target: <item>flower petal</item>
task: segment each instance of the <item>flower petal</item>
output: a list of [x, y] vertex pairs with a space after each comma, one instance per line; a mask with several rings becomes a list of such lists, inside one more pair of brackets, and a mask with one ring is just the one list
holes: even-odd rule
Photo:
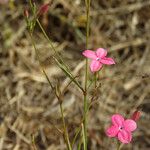
[[102, 48], [98, 48], [96, 51], [96, 53], [97, 57], [102, 58], [106, 56], [107, 54], [107, 50], [106, 50]]
[[131, 119], [126, 119], [128, 120], [125, 120], [123, 124], [124, 124], [124, 126], [125, 130], [130, 131], [134, 131], [137, 127], [137, 125], [135, 121]]
[[126, 144], [131, 142], [132, 137], [131, 132], [125, 131], [126, 130], [121, 130], [121, 132], [120, 130], [118, 134], [118, 138], [122, 143]]
[[114, 137], [118, 134], [119, 128], [116, 126], [113, 126], [109, 127], [106, 131], [106, 135], [109, 137]]
[[95, 72], [100, 70], [102, 66], [102, 65], [99, 61], [93, 60], [92, 61], [90, 65], [90, 68], [92, 72]]
[[101, 63], [103, 64], [110, 65], [115, 64], [115, 61], [111, 58], [105, 57], [101, 59]]
[[95, 61], [97, 57], [95, 52], [91, 50], [85, 50], [82, 54], [86, 57], [88, 58], [95, 59]]
[[111, 117], [111, 118], [113, 125], [114, 125], [119, 127], [123, 125], [124, 120], [123, 116], [119, 114], [116, 114]]

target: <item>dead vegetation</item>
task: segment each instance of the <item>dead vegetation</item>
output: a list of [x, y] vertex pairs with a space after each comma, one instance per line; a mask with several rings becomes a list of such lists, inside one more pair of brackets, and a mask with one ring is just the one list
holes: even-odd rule
[[[110, 117], [113, 113], [118, 112], [124, 115], [130, 116], [134, 110], [139, 109], [142, 111], [142, 116], [138, 124], [138, 130], [135, 132], [132, 144], [124, 146], [124, 149], [147, 150], [150, 148], [149, 115], [150, 107], [149, 103], [150, 97], [150, 35], [150, 0], [114, 0], [108, 1], [102, 0], [92, 1], [91, 16], [91, 27], [90, 48], [95, 49], [98, 47], [103, 47], [108, 48], [110, 54], [117, 62], [116, 66], [103, 68], [98, 79], [101, 85], [98, 91], [98, 102], [92, 105], [89, 115], [89, 122], [88, 126], [89, 134], [89, 150], [97, 150], [102, 149], [111, 150], [116, 148], [116, 140], [109, 139], [105, 136], [104, 129], [109, 125]], [[11, 1], [5, 4], [0, 4], [0, 97], [0, 150], [25, 150], [34, 149], [32, 142], [34, 136], [36, 148], [39, 150], [65, 150], [65, 146], [61, 131], [62, 127], [58, 103], [47, 82], [41, 71], [28, 35], [25, 22], [22, 15], [22, 11], [27, 4], [15, 1]], [[85, 9], [83, 0], [54, 0], [51, 4], [48, 14], [42, 17], [41, 21], [44, 27], [51, 38], [55, 46], [72, 70], [75, 76], [78, 76], [80, 82], [83, 83], [84, 65], [84, 61], [81, 53], [85, 48]], [[61, 90], [64, 90], [64, 101], [65, 115], [68, 126], [70, 137], [74, 136], [74, 129], [80, 125], [82, 115], [83, 99], [81, 94], [74, 84], [69, 85], [69, 88], [65, 89], [66, 85], [70, 82], [52, 60], [52, 52], [47, 41], [46, 41], [38, 28], [37, 28], [34, 36], [41, 56], [41, 60], [51, 80], [56, 84], [60, 85]], [[93, 91], [91, 86], [90, 98]], [[92, 73], [89, 78], [92, 79]]]

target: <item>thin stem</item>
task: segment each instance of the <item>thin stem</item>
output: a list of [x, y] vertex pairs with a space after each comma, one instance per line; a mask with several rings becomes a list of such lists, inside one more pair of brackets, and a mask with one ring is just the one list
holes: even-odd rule
[[75, 78], [76, 77], [73, 77], [71, 73], [67, 70], [66, 69], [64, 66], [64, 65], [61, 64], [57, 59], [58, 58], [53, 57], [58, 66], [70, 79], [77, 85], [79, 89], [81, 89], [82, 92], [84, 92], [84, 90], [79, 83]]
[[[87, 116], [88, 118], [87, 113], [88, 113], [87, 111], [88, 107], [87, 94], [87, 90], [88, 74], [88, 60], [86, 57], [85, 72], [85, 81], [84, 92], [85, 90], [84, 97], [84, 124], [83, 122], [84, 130], [84, 143], [85, 141], [84, 146], [84, 150], [87, 150], [87, 118], [88, 120]], [[86, 27], [86, 49], [88, 49], [89, 37], [89, 29], [90, 19], [89, 21], [90, 17], [90, 0], [87, 0], [85, 1], [86, 5], [86, 16], [87, 20]]]
[[34, 135], [31, 136], [32, 140], [32, 146], [33, 150], [37, 150], [36, 144], [35, 143], [35, 139]]
[[[53, 57], [57, 64], [59, 65], [60, 68], [60, 65], [59, 64], [61, 64], [61, 66], [63, 66], [63, 70], [65, 73], [68, 73], [66, 75], [73, 80], [73, 82], [79, 87], [79, 89], [81, 89], [82, 93], [84, 91], [83, 88], [81, 86], [78, 81], [75, 79], [74, 75], [71, 72], [68, 65], [65, 63], [56, 50], [55, 47], [53, 46], [52, 42], [46, 33], [45, 30], [43, 28], [40, 22], [39, 22], [39, 20], [37, 19], [37, 22], [40, 28], [40, 27], [45, 37], [49, 41], [49, 43], [53, 51], [54, 51], [54, 55], [57, 56], [57, 58], [56, 57]], [[58, 61], [60, 60], [61, 62]], [[59, 58], [59, 60], [57, 58]], [[61, 69], [62, 69], [62, 68]]]
[[[57, 55], [57, 52], [55, 48], [52, 43], [52, 42], [46, 33], [39, 20], [38, 19], [36, 20], [38, 24], [44, 35], [47, 40], [48, 40], [51, 47], [56, 55]], [[58, 57], [60, 58], [59, 54]]]
[[94, 76], [94, 80], [95, 82], [94, 81], [95, 85], [95, 89], [97, 86], [97, 72], [95, 72]]
[[79, 141], [77, 150], [81, 150], [82, 140], [82, 133], [80, 136], [80, 140]]
[[[32, 32], [30, 30], [29, 32], [29, 36], [30, 34], [31, 41], [35, 50], [36, 55], [38, 59], [39, 63], [46, 78], [50, 86], [55, 93], [56, 96], [59, 102], [60, 109], [61, 113], [62, 123], [63, 121], [64, 133], [65, 139], [68, 150], [72, 150], [72, 149], [69, 138], [67, 130], [65, 121], [64, 116], [63, 110], [62, 101], [60, 97], [60, 94], [58, 94], [55, 88], [52, 84], [45, 71], [41, 64], [39, 53], [36, 47], [34, 40], [32, 36]], [[63, 61], [62, 59], [57, 52], [51, 41], [47, 35], [45, 31], [40, 23], [38, 19], [37, 20], [35, 16], [34, 17], [35, 19], [33, 20], [37, 21], [38, 24], [47, 40], [49, 41], [50, 45], [54, 52], [64, 65], [65, 66], [68, 71], [69, 69], [67, 65], [66, 67], [66, 65]], [[30, 1], [29, 0], [30, 4], [33, 14], [35, 15], [35, 14], [33, 6], [35, 5], [33, 5], [31, 0]], [[81, 88], [78, 82], [74, 79], [72, 74], [69, 72], [71, 74], [69, 74], [73, 79], [74, 82]], [[81, 90], [83, 90], [82, 88]]]
[[29, 33], [33, 47], [34, 47], [36, 55], [38, 60], [43, 73], [44, 73], [45, 76], [51, 88], [54, 89], [53, 85], [52, 84], [45, 71], [41, 64], [40, 57], [37, 49], [35, 45], [35, 43], [32, 36], [32, 33]]
[[62, 118], [64, 130], [65, 138], [67, 145], [68, 150], [72, 150], [69, 138], [67, 130], [65, 121], [64, 116], [62, 104], [61, 102], [60, 104], [61, 116]]
[[[29, 1], [29, 5], [30, 3], [31, 9], [33, 6], [32, 1], [30, 0]], [[33, 11], [34, 10], [32, 10], [32, 11]]]
[[[56, 55], [59, 59], [69, 72], [71, 72], [68, 66], [67, 64], [66, 66], [66, 64], [56, 50], [52, 43], [52, 42], [46, 33], [39, 20], [38, 19], [36, 20], [43, 34], [48, 41], [52, 50], [54, 51], [54, 55]], [[72, 74], [72, 76], [73, 76], [73, 75]]]
[[122, 143], [119, 143], [117, 149], [117, 150], [121, 150], [121, 149], [123, 145]]
[[64, 127], [65, 136], [66, 144], [68, 148], [68, 150], [72, 150], [71, 145], [70, 143], [68, 134], [65, 122], [63, 111], [62, 102], [60, 98], [52, 84], [45, 71], [41, 64], [40, 59], [39, 53], [37, 49], [34, 41], [32, 35], [32, 33], [29, 33], [31, 40], [32, 43], [35, 50], [36, 54], [37, 57], [42, 70], [50, 86], [55, 93], [56, 96], [59, 102], [60, 106], [61, 113], [63, 125]]
[[70, 70], [68, 65], [64, 62], [62, 58], [58, 53], [53, 45], [52, 41], [51, 40], [46, 33], [43, 27], [37, 17], [34, 11], [33, 5], [34, 7], [35, 5], [34, 6], [31, 0], [29, 1], [30, 5], [30, 6], [32, 10], [34, 17], [33, 21], [38, 23], [39, 26], [44, 36], [48, 41], [52, 50], [54, 51], [54, 55], [58, 57], [57, 58], [62, 62], [59, 63], [63, 64], [64, 68], [65, 71], [69, 72], [71, 78], [73, 79], [75, 80], [73, 80], [76, 85], [83, 91], [83, 90], [79, 84], [77, 80], [76, 82], [76, 80], [72, 73], [71, 74], [71, 70]]
[[80, 127], [76, 129], [76, 132], [72, 142], [72, 148], [80, 132], [81, 128], [82, 127]]
[[86, 149], [86, 141], [84, 129], [83, 124], [81, 125], [82, 127], [82, 132], [83, 144], [84, 150]]

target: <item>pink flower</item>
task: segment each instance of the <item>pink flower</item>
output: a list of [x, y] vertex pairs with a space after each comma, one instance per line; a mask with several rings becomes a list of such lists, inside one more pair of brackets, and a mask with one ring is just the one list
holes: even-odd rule
[[90, 66], [91, 71], [94, 72], [99, 71], [102, 67], [103, 64], [110, 65], [115, 64], [115, 61], [111, 58], [105, 57], [107, 56], [107, 52], [106, 50], [102, 48], [99, 48], [95, 51], [97, 52], [90, 50], [85, 50], [82, 54], [86, 57], [92, 59]]
[[116, 114], [111, 117], [112, 122], [112, 126], [107, 129], [106, 132], [107, 136], [110, 137], [114, 137], [118, 138], [119, 142], [120, 140], [121, 142], [126, 144], [131, 142], [132, 137], [131, 132], [135, 130], [137, 127], [137, 125], [135, 121], [131, 119], [127, 119], [125, 120], [120, 114]]

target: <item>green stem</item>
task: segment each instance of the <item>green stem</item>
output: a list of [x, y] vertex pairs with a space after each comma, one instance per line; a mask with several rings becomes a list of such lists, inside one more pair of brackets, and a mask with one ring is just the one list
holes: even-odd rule
[[[61, 64], [62, 67], [63, 65], [63, 72], [68, 73], [66, 74], [69, 78], [73, 79], [73, 81], [79, 88], [80, 90], [81, 88], [82, 93], [84, 91], [80, 84], [79, 83], [75, 78], [73, 74], [72, 75], [70, 68], [69, 70], [69, 66], [65, 63], [56, 50], [52, 43], [52, 42], [46, 33], [38, 19], [37, 18], [37, 22], [43, 33], [45, 37], [48, 41], [51, 47], [51, 48], [54, 52], [54, 55], [57, 57], [52, 57], [56, 59], [54, 59], [61, 69], [62, 69], [59, 64]], [[60, 59], [61, 62], [59, 62]]]
[[[51, 40], [46, 33], [43, 27], [37, 17], [33, 9], [33, 6], [35, 5], [33, 5], [31, 0], [28, 2], [30, 2], [30, 6], [32, 10], [34, 17], [33, 21], [34, 21], [35, 23], [36, 21], [39, 26], [44, 36], [48, 41], [52, 50], [54, 51], [54, 55], [61, 61], [60, 63], [64, 65], [65, 68], [64, 68], [68, 73], [69, 71], [69, 75], [70, 74], [72, 78], [74, 78], [73, 74], [71, 72], [71, 70], [70, 70], [68, 65], [64, 62], [62, 58], [58, 53], [53, 45], [52, 41]], [[79, 86], [79, 82], [77, 85], [77, 81], [73, 82], [78, 86]], [[83, 88], [82, 90], [80, 85], [80, 88], [83, 92]]]
[[39, 26], [43, 33], [45, 37], [49, 42], [49, 43], [55, 54], [59, 57], [61, 56], [57, 55], [57, 52], [55, 48], [52, 43], [52, 42], [46, 33], [39, 20], [38, 19], [36, 20]]
[[34, 41], [32, 35], [32, 33], [29, 33], [31, 40], [32, 43], [36, 53], [36, 55], [38, 59], [39, 63], [46, 78], [49, 84], [53, 91], [54, 89], [55, 93], [55, 94], [57, 98], [59, 101], [61, 113], [62, 121], [63, 123], [65, 136], [66, 144], [68, 148], [68, 150], [72, 150], [71, 145], [70, 143], [68, 134], [65, 122], [63, 111], [62, 103], [60, 98], [59, 97], [59, 96], [55, 90], [55, 89], [52, 84], [45, 71], [41, 64], [40, 59], [40, 57], [37, 49]]
[[[46, 33], [39, 20], [38, 19], [36, 20], [43, 34], [48, 41], [52, 50], [54, 51], [54, 55], [58, 57], [56, 58], [60, 58], [59, 59], [64, 66], [65, 66], [67, 70], [71, 73], [71, 72], [68, 65], [67, 65], [58, 53], [53, 45], [51, 40]], [[72, 76], [73, 76], [73, 75], [72, 74]]]
[[97, 86], [97, 72], [95, 72], [94, 77], [95, 85], [95, 89]]
[[73, 147], [76, 140], [80, 132], [81, 128], [82, 127], [78, 127], [76, 130], [75, 135], [72, 142], [72, 147]]
[[[33, 7], [32, 0], [29, 0], [29, 3], [31, 7], [33, 9]], [[32, 11], [33, 11], [33, 10], [32, 10]]]
[[81, 150], [82, 142], [82, 136], [81, 134], [80, 139], [78, 145], [78, 146], [77, 150]]
[[65, 122], [63, 110], [62, 103], [60, 103], [60, 107], [62, 120], [64, 129], [65, 140], [66, 140], [68, 150], [72, 150], [72, 149], [69, 138], [68, 133], [66, 126], [66, 123]]
[[35, 143], [35, 139], [34, 135], [31, 136], [32, 140], [32, 146], [33, 150], [37, 150], [36, 144]]
[[117, 149], [117, 150], [121, 150], [121, 149], [123, 145], [122, 143], [119, 143]]
[[79, 89], [81, 89], [82, 92], [84, 92], [84, 90], [81, 86], [77, 80], [75, 80], [75, 76], [74, 78], [71, 73], [67, 70], [66, 69], [64, 66], [64, 65], [61, 64], [57, 59], [58, 58], [53, 57], [58, 66], [70, 79], [77, 85]]
[[[42, 66], [40, 59], [39, 53], [37, 49], [33, 38], [32, 33], [33, 32], [29, 31], [29, 36], [30, 34], [31, 41], [35, 50], [36, 55], [38, 59], [39, 63], [46, 78], [47, 79], [50, 86], [55, 93], [56, 96], [59, 102], [59, 104], [61, 112], [61, 116], [63, 124], [64, 129], [65, 139], [68, 150], [72, 150], [72, 149], [69, 138], [67, 130], [65, 121], [64, 117], [63, 110], [62, 102], [59, 96], [59, 93], [58, 95], [54, 86], [53, 88], [53, 86], [44, 69]], [[56, 51], [51, 41], [47, 35], [45, 31], [40, 23], [38, 19], [36, 20], [38, 23], [38, 24], [40, 27], [44, 35], [47, 39], [49, 42], [52, 49], [54, 50], [56, 56], [57, 54], [58, 58], [64, 63], [65, 66], [65, 64], [61, 58]], [[29, 1], [30, 3], [30, 5], [33, 12], [34, 13], [33, 9], [33, 5], [31, 0]]]
[[86, 141], [85, 134], [83, 124], [82, 125], [82, 132], [83, 144], [84, 150], [85, 150], [87, 145], [86, 146], [86, 142], [85, 139]]
[[[85, 73], [85, 81], [84, 92], [85, 90], [84, 95], [84, 124], [83, 122], [84, 130], [84, 143], [85, 141], [84, 146], [84, 150], [87, 150], [87, 121], [88, 117], [87, 112], [88, 114], [87, 110], [88, 108], [87, 93], [87, 89], [88, 75], [88, 59], [86, 58]], [[86, 49], [88, 49], [89, 37], [89, 30], [90, 24], [89, 26], [90, 22], [89, 20], [90, 18], [90, 0], [87, 0], [85, 1], [86, 5], [86, 16], [87, 20], [86, 27]]]
[[45, 76], [51, 88], [54, 89], [54, 88], [50, 80], [47, 75], [46, 71], [44, 69], [41, 64], [39, 53], [35, 45], [35, 43], [32, 36], [32, 33], [29, 33], [31, 40], [33, 46], [38, 60], [43, 73], [44, 73]]

